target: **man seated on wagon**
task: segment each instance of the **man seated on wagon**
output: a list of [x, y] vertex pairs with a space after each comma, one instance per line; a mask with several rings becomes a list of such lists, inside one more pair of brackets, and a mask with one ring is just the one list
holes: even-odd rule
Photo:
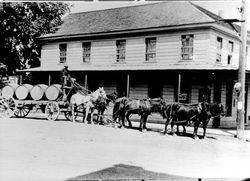
[[63, 93], [63, 100], [66, 100], [67, 96], [67, 94], [69, 91], [69, 89], [71, 89], [73, 85], [73, 82], [76, 80], [70, 76], [70, 71], [69, 73], [68, 67], [66, 64], [63, 69], [61, 71], [61, 82]]

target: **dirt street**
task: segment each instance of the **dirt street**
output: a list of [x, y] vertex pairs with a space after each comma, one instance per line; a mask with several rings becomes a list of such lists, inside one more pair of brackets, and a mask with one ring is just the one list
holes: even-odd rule
[[13, 118], [0, 120], [0, 180], [5, 181], [19, 180], [20, 181], [50, 181], [65, 180], [107, 168], [119, 164], [141, 167], [146, 170], [156, 172], [188, 177], [201, 178], [245, 178], [250, 177], [249, 164], [250, 166], [250, 143], [241, 141], [227, 136], [213, 135], [209, 135], [207, 139], [194, 140], [189, 137], [165, 135], [159, 134], [164, 125], [159, 125], [147, 124], [152, 130], [145, 133], [140, 132], [134, 129], [116, 129], [112, 127], [107, 127], [99, 125], [89, 125], [62, 120], [50, 122], [45, 119], [33, 119], [29, 118], [21, 119]]

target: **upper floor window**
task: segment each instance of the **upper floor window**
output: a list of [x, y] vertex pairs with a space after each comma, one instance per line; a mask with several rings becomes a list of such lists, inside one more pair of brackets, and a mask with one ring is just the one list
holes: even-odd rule
[[217, 49], [216, 58], [216, 62], [221, 62], [221, 58], [222, 50], [223, 39], [221, 37], [217, 37]]
[[91, 50], [91, 43], [89, 42], [83, 42], [82, 45], [83, 58], [83, 62], [90, 62]]
[[156, 61], [156, 38], [147, 38], [145, 39], [146, 47], [146, 61]]
[[67, 51], [67, 44], [59, 44], [60, 56], [60, 63], [66, 63]]
[[234, 46], [234, 43], [231, 41], [229, 41], [228, 44], [228, 62], [226, 63], [231, 64], [232, 62], [232, 58]]
[[181, 51], [182, 60], [192, 60], [193, 58], [193, 47], [194, 35], [183, 35], [182, 34], [181, 39], [182, 44]]
[[125, 61], [126, 53], [126, 40], [117, 40], [116, 43], [116, 62], [123, 62]]

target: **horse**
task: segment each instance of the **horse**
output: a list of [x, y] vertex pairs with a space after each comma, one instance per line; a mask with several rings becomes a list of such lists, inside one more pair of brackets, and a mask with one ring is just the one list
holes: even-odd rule
[[198, 128], [201, 122], [202, 122], [203, 126], [203, 137], [205, 138], [206, 131], [207, 125], [211, 117], [223, 115], [224, 113], [223, 107], [222, 104], [218, 103], [211, 103], [201, 102], [201, 103], [190, 105], [175, 103], [168, 105], [165, 111], [166, 111], [166, 115], [167, 119], [165, 123], [165, 130], [164, 132], [166, 135], [167, 131], [167, 127], [170, 122], [171, 126], [171, 131], [174, 135], [175, 134], [173, 128], [174, 125], [182, 125], [183, 127], [183, 132], [187, 131], [186, 130], [184, 126], [188, 124], [188, 122], [193, 122], [194, 124], [194, 129], [193, 136], [195, 140], [198, 136], [197, 135]]
[[140, 124], [139, 129], [142, 131], [146, 130], [146, 122], [149, 115], [153, 112], [158, 112], [163, 115], [163, 111], [164, 101], [162, 98], [146, 99], [141, 99], [143, 100], [138, 99], [134, 99], [123, 97], [118, 99], [115, 103], [113, 111], [113, 118], [114, 122], [118, 117], [119, 119], [120, 127], [125, 127], [125, 118], [127, 119], [130, 129], [132, 126], [132, 124], [129, 118], [130, 114], [137, 114], [141, 117], [140, 120]]
[[118, 97], [116, 92], [112, 92], [114, 93], [107, 94], [106, 97], [107, 97], [106, 99], [103, 97], [99, 97], [95, 104], [95, 108], [97, 111], [97, 117], [96, 122], [102, 124], [103, 124], [103, 116], [106, 109], [110, 102], [113, 102], [113, 104]]
[[[70, 104], [72, 115], [76, 115], [74, 114], [75, 108], [75, 106], [81, 106], [81, 105], [86, 109], [83, 109], [83, 115], [85, 111], [85, 115], [83, 118], [83, 123], [87, 123], [88, 114], [91, 113], [91, 117], [90, 121], [92, 125], [93, 123], [93, 110], [95, 103], [98, 99], [103, 98], [107, 99], [106, 94], [106, 93], [103, 88], [104, 87], [99, 87], [97, 90], [90, 94], [86, 95], [85, 95], [80, 92], [78, 92], [74, 94], [70, 97]], [[75, 116], [72, 116], [72, 120], [74, 123], [75, 119]]]
[[[224, 116], [225, 114], [224, 110], [224, 106], [220, 103], [205, 103], [206, 113], [206, 117], [203, 118], [207, 118], [205, 119], [207, 120], [203, 121], [203, 130], [204, 130], [203, 134], [203, 138], [205, 138], [206, 130], [207, 125], [211, 118], [215, 118], [220, 116]], [[200, 125], [197, 125], [197, 130], [199, 126]], [[196, 129], [196, 133], [197, 135], [197, 131]]]

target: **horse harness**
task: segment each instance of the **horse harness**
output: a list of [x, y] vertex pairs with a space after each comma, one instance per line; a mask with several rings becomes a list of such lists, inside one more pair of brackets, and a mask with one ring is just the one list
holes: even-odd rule
[[[202, 113], [203, 108], [202, 107], [201, 103], [198, 103], [197, 108], [198, 113], [192, 116], [188, 119], [180, 121], [176, 120], [178, 121], [173, 121], [173, 123], [178, 124], [188, 122], [192, 120]], [[171, 104], [170, 115], [172, 116], [173, 114], [172, 115], [173, 109], [173, 104]], [[183, 106], [195, 106], [193, 105], [186, 105], [186, 104]], [[171, 117], [170, 121], [171, 120], [174, 118]]]

